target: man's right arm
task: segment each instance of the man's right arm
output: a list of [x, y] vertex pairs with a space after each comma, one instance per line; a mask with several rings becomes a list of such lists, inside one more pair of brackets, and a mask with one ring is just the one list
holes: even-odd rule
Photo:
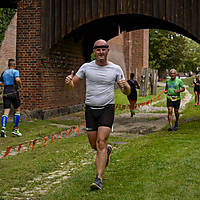
[[165, 88], [164, 92], [166, 95], [168, 91], [168, 87], [167, 82]]

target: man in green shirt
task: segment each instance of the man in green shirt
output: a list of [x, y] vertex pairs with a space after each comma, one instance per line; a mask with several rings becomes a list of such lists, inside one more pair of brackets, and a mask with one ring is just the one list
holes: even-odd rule
[[[170, 78], [166, 81], [165, 94], [167, 94], [167, 99], [168, 115], [169, 127], [168, 131], [174, 131], [178, 130], [179, 109], [180, 105], [181, 98], [180, 97], [180, 92], [186, 91], [182, 80], [176, 77], [176, 71], [175, 69], [171, 69], [169, 74], [171, 78]], [[173, 107], [176, 119], [174, 129], [173, 126], [173, 115], [172, 117], [173, 111]]]

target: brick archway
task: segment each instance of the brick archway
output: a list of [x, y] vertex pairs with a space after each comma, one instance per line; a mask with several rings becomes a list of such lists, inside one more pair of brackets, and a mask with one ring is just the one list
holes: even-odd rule
[[64, 87], [64, 76], [73, 69], [77, 70], [80, 64], [88, 60], [91, 52], [91, 47], [97, 38], [104, 38], [108, 40], [118, 34], [118, 29], [129, 31], [145, 28], [162, 28], [178, 32], [187, 36], [200, 43], [200, 16], [199, 18], [200, 2], [197, 0], [190, 1], [184, 0], [142, 0], [144, 1], [136, 0], [131, 1], [127, 0], [121, 1], [111, 0], [107, 1], [87, 0], [63, 0], [57, 1], [51, 0], [18, 0], [17, 3], [18, 14], [17, 25], [17, 56], [16, 54], [17, 65], [21, 67], [21, 73], [24, 84], [22, 94], [23, 107], [25, 111], [33, 113], [33, 116], [38, 116], [42, 118], [46, 118], [53, 113], [71, 112], [73, 105], [82, 105], [84, 97], [84, 83], [76, 90], [72, 92], [66, 91]]

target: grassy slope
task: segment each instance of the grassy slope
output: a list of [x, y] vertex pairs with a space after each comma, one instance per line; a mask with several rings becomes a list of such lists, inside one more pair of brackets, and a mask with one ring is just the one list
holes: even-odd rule
[[[43, 199], [64, 199], [62, 200], [71, 199], [114, 199], [118, 200], [123, 199], [167, 199], [179, 199], [183, 200], [190, 199], [200, 199], [200, 193], [199, 187], [200, 181], [200, 157], [199, 159], [200, 151], [200, 130], [199, 126], [200, 118], [200, 111], [199, 107], [194, 107], [193, 102], [188, 105], [180, 122], [180, 129], [176, 132], [167, 132], [166, 128], [159, 132], [138, 138], [116, 137], [110, 137], [108, 142], [127, 142], [124, 144], [114, 144], [114, 149], [111, 158], [111, 162], [109, 166], [105, 171], [102, 191], [90, 191], [89, 186], [95, 177], [95, 167], [94, 158], [95, 154], [90, 149], [86, 135], [60, 140], [56, 140], [53, 144], [49, 144], [42, 150], [42, 144], [36, 146], [34, 151], [25, 152], [17, 156], [10, 156], [4, 160], [0, 160], [1, 171], [0, 176], [0, 197], [7, 195], [7, 199], [13, 199], [13, 197], [25, 197], [23, 188], [28, 191], [33, 190], [37, 186], [45, 184], [45, 179], [31, 181], [39, 176], [45, 176], [45, 174], [68, 167], [70, 170], [70, 162], [74, 163], [70, 178], [59, 184], [54, 185], [49, 182], [49, 194], [44, 194]], [[35, 121], [28, 123], [24, 122], [24, 128], [26, 128], [27, 134], [26, 138], [5, 138], [3, 145], [20, 142], [24, 139], [28, 140], [37, 136], [47, 134], [49, 127], [53, 132], [57, 129], [48, 125], [51, 122], [45, 121]], [[37, 190], [33, 196], [42, 199]], [[89, 164], [83, 165], [81, 160], [87, 160]], [[12, 188], [20, 188], [16, 191]], [[5, 191], [10, 193], [6, 195]]]
[[[95, 176], [95, 168], [94, 164], [86, 168], [63, 184], [61, 188], [58, 188], [56, 192], [45, 197], [44, 199], [114, 199], [118, 200], [123, 199], [188, 199], [200, 199], [200, 193], [199, 189], [200, 179], [200, 160], [199, 156], [200, 152], [200, 139], [199, 128], [200, 116], [195, 121], [189, 122], [181, 125], [181, 129], [175, 133], [170, 133], [165, 130], [160, 132], [136, 139], [127, 139], [128, 143], [116, 148], [112, 155], [112, 161], [107, 169], [106, 168], [104, 179], [104, 187], [103, 191], [94, 192], [89, 190], [89, 185]], [[121, 141], [125, 139], [111, 137], [110, 141], [114, 140]]]

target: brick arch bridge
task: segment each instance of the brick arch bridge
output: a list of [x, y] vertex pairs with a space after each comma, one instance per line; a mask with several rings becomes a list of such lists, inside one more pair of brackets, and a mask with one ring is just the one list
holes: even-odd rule
[[23, 107], [24, 112], [31, 115], [32, 117], [47, 118], [52, 115], [75, 111], [80, 108], [84, 100], [84, 81], [79, 88], [72, 91], [66, 91], [64, 87], [64, 77], [74, 69], [76, 71], [83, 62], [90, 60], [91, 48], [96, 39], [103, 38], [107, 40], [118, 35], [119, 31], [129, 31], [138, 29], [151, 28], [166, 29], [180, 33], [200, 43], [200, 0], [101, 0], [7, 0], [7, 7], [16, 7], [18, 12], [17, 25], [17, 39], [16, 60], [19, 67], [23, 83], [22, 95]]

